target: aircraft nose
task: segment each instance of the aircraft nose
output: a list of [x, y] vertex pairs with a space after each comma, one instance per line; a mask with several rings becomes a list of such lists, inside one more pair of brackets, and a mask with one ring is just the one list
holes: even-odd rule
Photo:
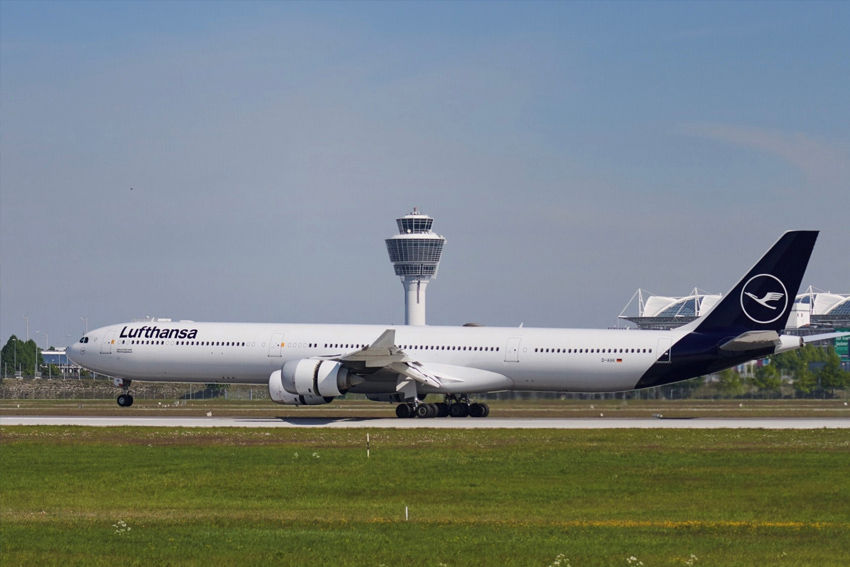
[[80, 351], [79, 343], [75, 343], [70, 345], [66, 348], [66, 357], [72, 362], [77, 363]]

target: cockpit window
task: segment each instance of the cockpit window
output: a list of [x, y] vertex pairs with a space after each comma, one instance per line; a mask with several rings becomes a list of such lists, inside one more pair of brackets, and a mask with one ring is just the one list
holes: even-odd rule
[[89, 341], [89, 339], [86, 335], [79, 340], [80, 343], [88, 343]]

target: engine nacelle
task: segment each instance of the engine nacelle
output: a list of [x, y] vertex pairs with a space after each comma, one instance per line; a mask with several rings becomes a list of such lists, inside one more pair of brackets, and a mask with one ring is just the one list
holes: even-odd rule
[[342, 395], [348, 388], [348, 371], [338, 362], [316, 359], [300, 359], [286, 362], [282, 368], [282, 381], [283, 387], [289, 394], [308, 395], [322, 397], [334, 397]]
[[330, 403], [335, 398], [331, 397], [318, 396], [311, 394], [300, 395], [287, 392], [283, 387], [282, 374], [282, 370], [276, 370], [270, 375], [269, 384], [269, 394], [271, 399], [276, 403], [290, 405], [318, 405]]

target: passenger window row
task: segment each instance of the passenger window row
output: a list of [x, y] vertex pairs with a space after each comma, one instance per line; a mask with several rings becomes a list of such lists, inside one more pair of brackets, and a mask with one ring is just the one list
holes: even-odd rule
[[[216, 346], [239, 347], [243, 347], [247, 346], [247, 342], [227, 341], [185, 341], [181, 340], [174, 343], [179, 346]], [[161, 340], [132, 340], [128, 341], [122, 340], [121, 343], [125, 344], [144, 345], [163, 345], [167, 343], [167, 341]]]
[[451, 346], [441, 345], [402, 345], [399, 347], [403, 350], [428, 350], [451, 351], [457, 351], [500, 352], [500, 347], [471, 346], [459, 346], [455, 345]]
[[598, 353], [617, 353], [621, 354], [636, 353], [652, 353], [652, 349], [642, 348], [568, 348], [544, 348], [541, 347], [533, 349], [535, 353], [577, 354]]
[[[423, 350], [456, 351], [500, 352], [500, 347], [468, 346], [428, 345], [394, 345], [402, 350]], [[340, 348], [345, 349], [364, 348], [369, 346], [365, 344], [339, 343], [325, 343], [325, 348]]]

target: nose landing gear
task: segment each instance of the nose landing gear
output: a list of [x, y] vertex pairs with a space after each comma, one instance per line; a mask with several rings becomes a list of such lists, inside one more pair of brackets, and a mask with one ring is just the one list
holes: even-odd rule
[[117, 397], [117, 404], [121, 407], [129, 407], [133, 405], [134, 400], [133, 396], [129, 392], [129, 387], [132, 380], [119, 378], [113, 378], [113, 383], [115, 386], [123, 389], [123, 393]]
[[119, 406], [123, 407], [127, 407], [132, 406], [134, 400], [132, 395], [128, 394], [122, 394], [117, 397], [117, 402]]

